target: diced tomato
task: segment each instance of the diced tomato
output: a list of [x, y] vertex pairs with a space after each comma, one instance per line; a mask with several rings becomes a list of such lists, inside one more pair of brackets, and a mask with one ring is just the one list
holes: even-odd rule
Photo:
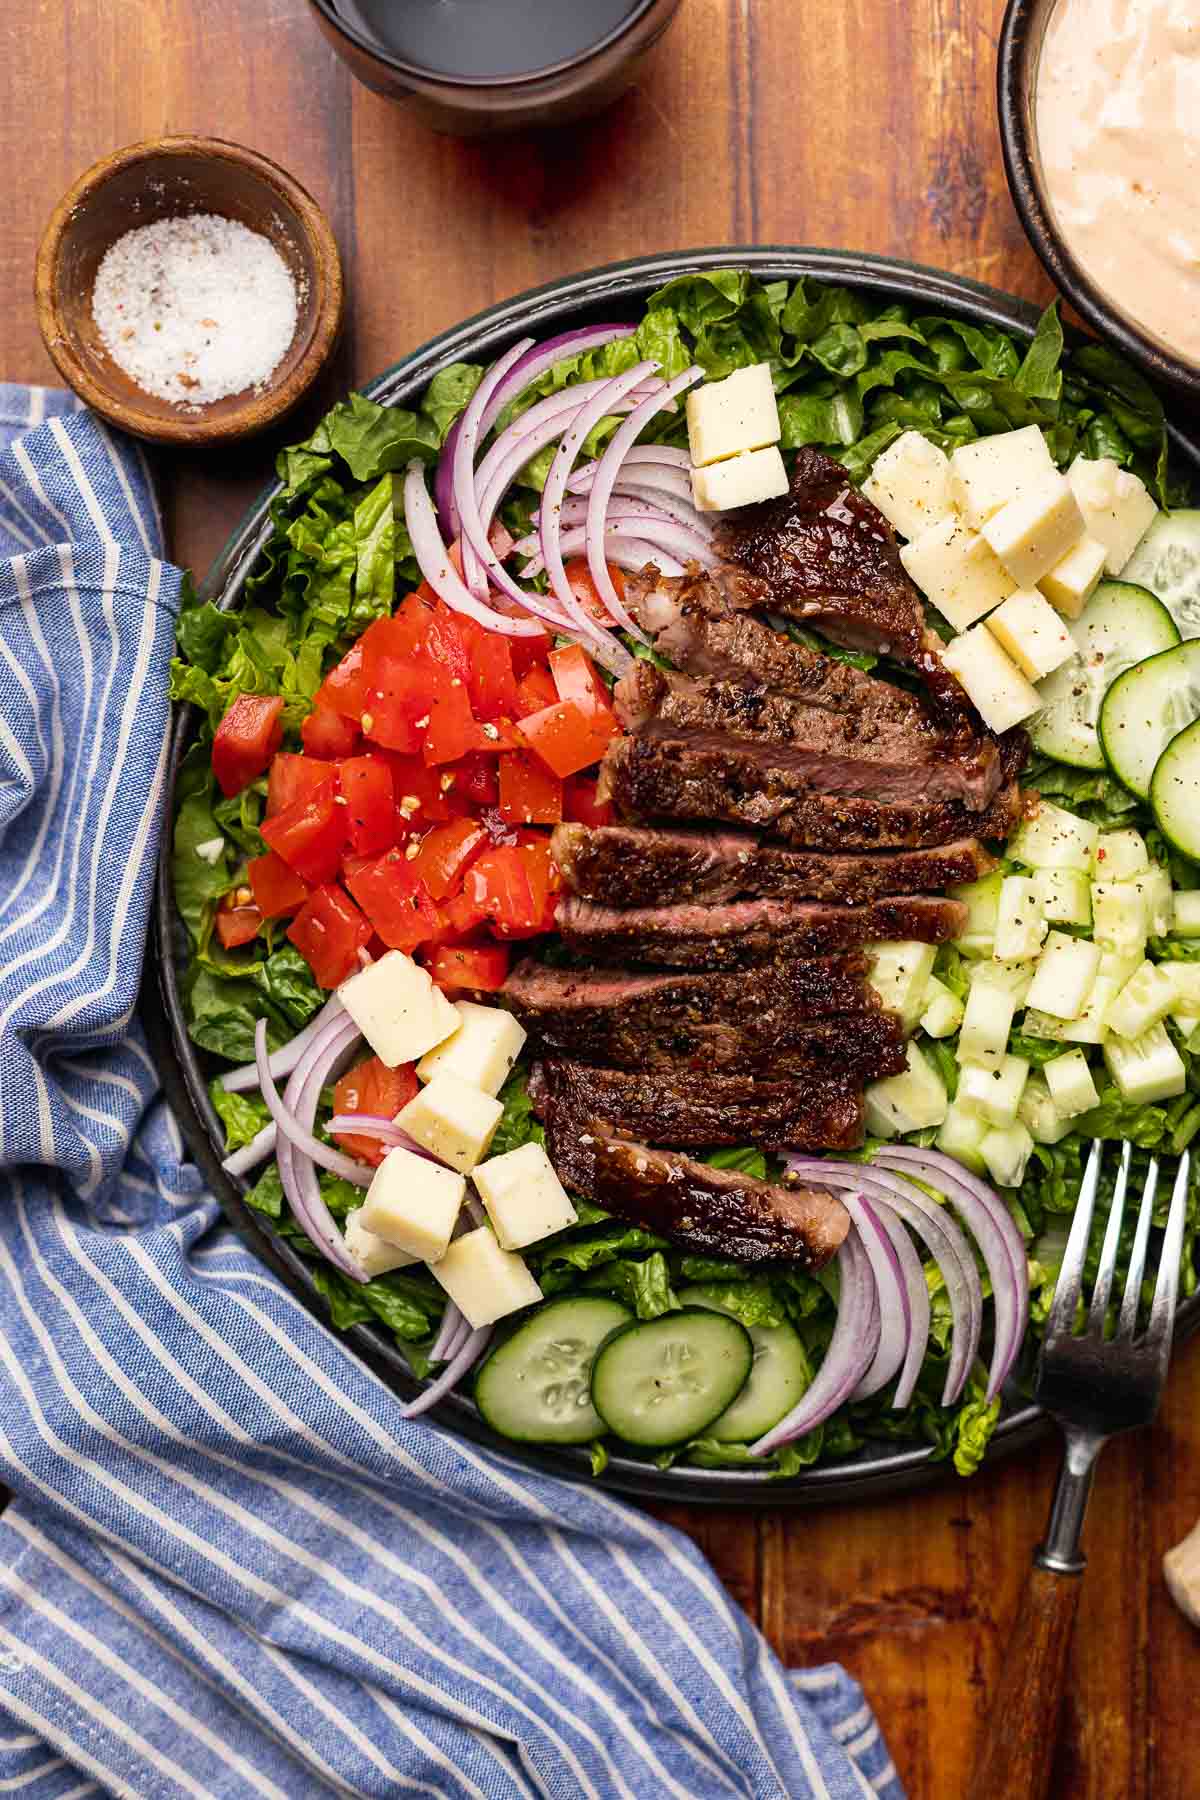
[[510, 641], [499, 634], [476, 628], [470, 646], [469, 690], [472, 709], [478, 719], [494, 722], [515, 717], [517, 704], [517, 683], [514, 675]]
[[347, 804], [348, 837], [353, 851], [362, 856], [376, 855], [394, 846], [397, 836], [397, 814], [392, 770], [382, 758], [366, 755], [347, 759], [340, 767], [341, 790]]
[[[607, 626], [612, 625], [612, 619], [596, 588], [586, 559], [578, 558], [567, 563], [564, 571], [567, 582], [576, 601], [592, 618]], [[606, 567], [620, 600], [624, 603], [625, 581], [623, 572], [616, 566], [610, 563]]]
[[423, 880], [433, 900], [440, 902], [450, 897], [460, 886], [463, 875], [470, 863], [491, 841], [483, 825], [465, 817], [436, 827], [422, 841], [417, 855], [413, 860], [413, 867], [419, 879]]
[[467, 686], [470, 680], [471, 662], [469, 647], [460, 620], [440, 598], [429, 611], [424, 647], [426, 653], [434, 662], [443, 666], [451, 679]]
[[457, 807], [451, 804], [447, 796], [454, 791], [454, 781], [447, 787], [442, 786], [447, 773], [428, 766], [422, 758], [383, 753], [392, 771], [399, 827], [403, 831], [422, 830], [434, 823], [442, 822], [456, 815]]
[[258, 906], [246, 900], [239, 901], [239, 896], [245, 890], [239, 890], [234, 894], [226, 895], [221, 902], [215, 916], [215, 929], [220, 944], [227, 949], [241, 946], [252, 941], [258, 934], [264, 922], [264, 917]]
[[566, 820], [585, 824], [594, 827], [604, 826], [611, 823], [614, 815], [612, 806], [607, 802], [601, 802], [597, 797], [598, 782], [596, 778], [588, 775], [576, 775], [567, 779], [564, 785], [563, 815]]
[[334, 780], [325, 781], [311, 793], [263, 821], [261, 830], [264, 841], [298, 874], [313, 886], [332, 881], [336, 876], [347, 833], [347, 807], [338, 803]]
[[[390, 1068], [377, 1057], [371, 1056], [340, 1077], [334, 1088], [334, 1114], [358, 1113], [391, 1119], [414, 1097], [419, 1085], [413, 1065], [409, 1063]], [[389, 1148], [378, 1140], [347, 1133], [334, 1133], [334, 1138], [347, 1152], [374, 1167], [382, 1162]]]
[[452, 993], [467, 990], [493, 992], [502, 988], [508, 972], [510, 952], [501, 944], [481, 945], [444, 945], [433, 950], [426, 959], [426, 967], [433, 982], [445, 992]]
[[549, 652], [552, 647], [552, 637], [543, 631], [535, 635], [523, 635], [509, 640], [514, 675], [518, 683], [536, 666], [544, 669]]
[[427, 678], [425, 715], [427, 719], [422, 744], [424, 759], [429, 765], [439, 765], [458, 760], [469, 751], [482, 749], [478, 725], [472, 713], [467, 685], [462, 678], [442, 673], [431, 689]]
[[609, 693], [590, 659], [579, 645], [570, 645], [550, 653], [549, 666], [558, 697], [561, 701], [573, 703], [587, 716], [599, 710], [612, 712]]
[[424, 727], [421, 722], [427, 715], [432, 670], [392, 657], [381, 657], [372, 666], [366, 693], [366, 707], [360, 721], [364, 735], [373, 742], [403, 754], [414, 754], [422, 747]]
[[388, 948], [409, 952], [436, 937], [444, 924], [427, 888], [403, 853], [392, 850], [348, 879], [351, 892]]
[[547, 669], [535, 665], [518, 681], [515, 716], [518, 720], [530, 716], [556, 703], [559, 697], [553, 681]]
[[518, 728], [520, 734], [548, 767], [561, 778], [574, 774], [599, 760], [611, 738], [619, 730], [614, 715], [598, 710], [587, 716], [572, 702], [559, 702], [519, 721]]
[[369, 943], [372, 933], [367, 920], [341, 888], [333, 885], [318, 886], [289, 926], [287, 936], [308, 962], [319, 985], [329, 989], [336, 987], [358, 968], [358, 951]]
[[339, 760], [353, 753], [361, 740], [357, 722], [323, 706], [317, 706], [301, 724], [301, 736], [305, 751], [312, 757]]
[[336, 782], [337, 768], [335, 763], [300, 754], [281, 752], [273, 760], [269, 773], [266, 812], [268, 818], [312, 794], [328, 779]]
[[366, 707], [366, 678], [364, 670], [364, 634], [326, 677], [316, 692], [314, 704], [317, 709], [332, 711], [357, 722]]
[[504, 820], [516, 824], [554, 824], [563, 819], [563, 782], [536, 756], [518, 751], [503, 756], [499, 763], [499, 810]]
[[462, 892], [443, 902], [440, 908], [444, 926], [443, 936], [446, 941], [454, 941], [472, 936], [487, 919], [487, 912], [474, 898]]
[[454, 791], [474, 808], [483, 808], [496, 805], [499, 794], [499, 786], [496, 759], [477, 752], [470, 752], [452, 770], [455, 777]]
[[266, 854], [249, 862], [247, 872], [247, 878], [257, 907], [264, 918], [281, 917], [296, 912], [309, 897], [310, 887], [271, 849]]
[[484, 913], [499, 936], [524, 937], [552, 929], [559, 878], [549, 858], [548, 839], [536, 845], [496, 846], [479, 857], [466, 874], [463, 894]]
[[267, 768], [282, 739], [281, 716], [284, 704], [282, 697], [242, 694], [232, 702], [217, 727], [212, 750], [212, 768], [224, 795], [229, 798], [239, 793]]
[[551, 931], [555, 926], [558, 896], [561, 888], [561, 878], [551, 855], [548, 838], [540, 838], [536, 843], [524, 842], [516, 853], [523, 858], [534, 900], [535, 922], [531, 928], [531, 934]]

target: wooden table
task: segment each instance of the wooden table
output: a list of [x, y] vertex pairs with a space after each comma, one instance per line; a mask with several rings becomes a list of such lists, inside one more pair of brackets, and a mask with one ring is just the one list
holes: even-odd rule
[[[328, 208], [343, 250], [350, 297], [349, 329], [321, 401], [378, 371], [438, 330], [511, 293], [571, 271], [654, 249], [768, 242], [852, 247], [916, 258], [1043, 300], [1049, 292], [1007, 197], [993, 112], [994, 53], [1003, 0], [689, 0], [635, 95], [603, 119], [559, 132], [472, 144], [428, 136], [398, 108], [355, 86], [316, 33], [304, 0], [34, 0], [0, 9], [0, 64], [7, 72], [0, 150], [10, 174], [0, 255], [0, 373], [9, 380], [52, 380], [29, 304], [33, 250], [54, 201], [83, 167], [116, 146], [168, 130], [217, 133], [257, 147], [286, 164]], [[889, 1504], [786, 1515], [662, 1510], [700, 1543], [787, 1663], [840, 1659], [865, 1685], [916, 1800], [953, 1800], [962, 1793], [1029, 1554], [1042, 1525], [1056, 1458], [1050, 1445], [1026, 1459]], [[1076, 1637], [1072, 1706], [1054, 1791], [1058, 1800], [1194, 1800], [1199, 1793], [1194, 1708], [1198, 1642], [1166, 1598], [1159, 1557], [1193, 1522], [1200, 1497], [1200, 1345], [1181, 1354], [1158, 1428], [1107, 1453], [1091, 1507], [1089, 1572]], [[263, 478], [273, 443], [161, 461], [174, 557], [201, 570]]]

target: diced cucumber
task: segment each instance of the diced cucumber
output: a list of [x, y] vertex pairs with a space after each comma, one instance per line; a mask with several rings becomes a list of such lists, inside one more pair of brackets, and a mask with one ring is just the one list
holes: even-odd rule
[[1178, 644], [1181, 637], [1169, 612], [1151, 591], [1125, 580], [1101, 582], [1078, 619], [1069, 626], [1080, 656], [1064, 664], [1038, 686], [1044, 706], [1031, 725], [1034, 747], [1056, 760], [1074, 766], [1101, 770], [1106, 764], [1097, 729], [1102, 702], [1109, 688], [1126, 669]]
[[1082, 1012], [1099, 967], [1100, 952], [1096, 945], [1058, 931], [1051, 931], [1038, 961], [1035, 974], [1027, 996], [1029, 1007], [1064, 1020], [1075, 1020]]
[[1131, 880], [1149, 868], [1149, 857], [1145, 841], [1141, 833], [1132, 827], [1101, 833], [1096, 846], [1093, 861], [1095, 879], [1122, 883]]
[[1186, 1068], [1164, 1024], [1160, 1022], [1139, 1038], [1130, 1042], [1112, 1036], [1105, 1043], [1103, 1051], [1106, 1064], [1124, 1099], [1137, 1104], [1147, 1104], [1183, 1094], [1186, 1086]]
[[646, 1448], [668, 1448], [702, 1434], [735, 1400], [747, 1382], [753, 1363], [753, 1343], [743, 1324], [728, 1314], [689, 1306], [644, 1322], [633, 1321], [616, 1329], [600, 1347], [592, 1368], [591, 1399], [604, 1424], [627, 1443]]
[[1165, 961], [1157, 965], [1160, 972], [1170, 982], [1173, 996], [1172, 1011], [1188, 1014], [1200, 1014], [1200, 964], [1180, 961]]
[[606, 1426], [590, 1399], [590, 1380], [594, 1354], [611, 1332], [632, 1320], [628, 1308], [605, 1296], [581, 1296], [552, 1301], [537, 1311], [491, 1353], [476, 1377], [475, 1401], [486, 1422], [504, 1436], [521, 1442], [570, 1444], [585, 1443], [604, 1433]]
[[1158, 514], [1121, 573], [1122, 580], [1137, 583], [1151, 590], [1169, 611], [1183, 639], [1200, 638], [1200, 510], [1181, 509]]
[[1146, 922], [1149, 933], [1156, 936], [1167, 936], [1172, 928], [1174, 910], [1172, 886], [1169, 871], [1160, 864], [1154, 863], [1145, 871], [1134, 878], [1130, 885], [1136, 888], [1144, 903]]
[[1200, 859], [1200, 719], [1177, 735], [1159, 757], [1151, 780], [1149, 798], [1158, 826], [1173, 847], [1191, 859]]
[[1108, 1030], [1127, 1040], [1137, 1039], [1167, 1016], [1176, 1002], [1176, 988], [1169, 976], [1149, 961], [1144, 961], [1124, 985], [1106, 1010], [1105, 1023]]
[[1030, 1064], [1017, 1056], [1005, 1055], [997, 1067], [987, 1068], [973, 1066], [962, 1069], [956, 1096], [956, 1105], [973, 1108], [990, 1125], [1002, 1128], [1009, 1126], [1016, 1120], [1021, 1099], [1030, 1070]]
[[993, 953], [996, 959], [1005, 962], [1019, 962], [1030, 960], [1036, 956], [1046, 935], [1047, 923], [1034, 881], [1031, 877], [1011, 876], [1003, 880], [997, 915]]
[[1017, 1122], [1003, 1129], [991, 1128], [981, 1143], [981, 1155], [990, 1174], [998, 1185], [1006, 1187], [1019, 1187], [1023, 1180], [1026, 1168], [1034, 1147], [1034, 1139], [1024, 1124]]
[[1091, 926], [1091, 885], [1088, 875], [1082, 871], [1073, 869], [1037, 869], [1034, 876], [1035, 885], [1043, 911], [1048, 922], [1086, 927]]
[[1145, 945], [1149, 924], [1145, 899], [1136, 882], [1092, 882], [1093, 939], [1095, 943], [1124, 957], [1140, 957]]
[[1001, 985], [981, 979], [971, 983], [956, 1055], [959, 1064], [998, 1067], [1005, 1053], [1016, 1003], [1011, 992]]
[[952, 887], [949, 891], [950, 897], [966, 904], [968, 912], [965, 930], [957, 941], [959, 948], [969, 955], [991, 955], [1003, 875], [999, 869], [973, 882]]
[[927, 984], [922, 1001], [923, 1009], [919, 1021], [921, 1029], [931, 1038], [940, 1039], [953, 1035], [961, 1024], [964, 1012], [964, 1003], [948, 986], [932, 975]]
[[[1100, 834], [1098, 825], [1042, 799], [1028, 817], [1024, 819], [1009, 843], [1007, 853], [1012, 859], [1032, 869], [1060, 869], [1081, 871], [1090, 874], [1095, 850]], [[998, 883], [1001, 878], [998, 871], [996, 876], [988, 878]]]
[[1084, 1052], [1080, 1049], [1074, 1049], [1045, 1064], [1042, 1073], [1055, 1108], [1064, 1118], [1069, 1119], [1090, 1110], [1099, 1104], [1099, 1095]]
[[1052, 1145], [1070, 1133], [1073, 1128], [1071, 1120], [1063, 1116], [1056, 1106], [1045, 1080], [1036, 1072], [1029, 1077], [1022, 1095], [1018, 1111], [1018, 1120], [1029, 1132], [1035, 1143]]
[[[706, 1435], [722, 1442], [751, 1442], [772, 1428], [800, 1400], [812, 1377], [804, 1347], [795, 1329], [788, 1322], [777, 1326], [747, 1325], [753, 1348], [753, 1362], [748, 1382], [732, 1403], [707, 1430]], [[688, 1287], [679, 1294], [680, 1304], [726, 1313], [730, 1311], [708, 1298], [703, 1287]]]
[[985, 1166], [980, 1151], [980, 1146], [990, 1127], [978, 1112], [958, 1104], [957, 1098], [951, 1105], [934, 1141], [936, 1148], [954, 1157], [977, 1174], [982, 1174]]
[[1063, 1022], [1057, 1035], [1064, 1042], [1094, 1046], [1099, 1046], [1106, 1041], [1108, 1009], [1117, 995], [1121, 985], [1117, 979], [1098, 974], [1088, 994], [1084, 1008], [1076, 1019]]
[[980, 984], [998, 989], [1011, 997], [1017, 1009], [1024, 1004], [1033, 978], [1035, 965], [1030, 962], [1006, 963], [993, 959], [972, 963], [967, 972], [969, 987]]
[[1200, 638], [1192, 638], [1130, 667], [1114, 682], [1103, 699], [1098, 724], [1099, 737], [1106, 761], [1119, 781], [1141, 798], [1147, 798], [1156, 763], [1169, 742], [1200, 716]]
[[869, 1133], [885, 1137], [924, 1129], [941, 1124], [945, 1116], [948, 1100], [945, 1086], [937, 1070], [914, 1041], [910, 1041], [906, 1048], [906, 1069], [899, 1074], [873, 1082], [866, 1089], [866, 1126]]
[[936, 945], [913, 941], [891, 943], [878, 943], [867, 946], [872, 963], [868, 980], [879, 996], [882, 1007], [899, 1015], [906, 1031], [911, 1032], [922, 1012], [924, 994], [937, 953]]
[[1200, 936], [1200, 889], [1195, 890], [1174, 892], [1171, 924], [1170, 929], [1173, 935], [1184, 937], [1193, 937]]

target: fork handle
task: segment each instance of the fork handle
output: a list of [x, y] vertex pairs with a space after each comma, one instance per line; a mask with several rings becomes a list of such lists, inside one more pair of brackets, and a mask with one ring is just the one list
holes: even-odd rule
[[1015, 1631], [1009, 1643], [982, 1750], [969, 1792], [970, 1800], [1045, 1800], [1058, 1739], [1058, 1720], [1064, 1694], [1068, 1656], [1081, 1585], [1080, 1572], [1057, 1572], [1035, 1564], [1027, 1578], [1019, 1606]]

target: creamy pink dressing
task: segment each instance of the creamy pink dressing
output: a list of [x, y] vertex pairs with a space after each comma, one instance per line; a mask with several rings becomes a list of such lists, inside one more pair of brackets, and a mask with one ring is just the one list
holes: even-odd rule
[[1036, 125], [1048, 196], [1066, 244], [1093, 281], [1118, 308], [1188, 361], [1200, 364], [1200, 0], [1059, 0], [1044, 39], [1037, 80]]

